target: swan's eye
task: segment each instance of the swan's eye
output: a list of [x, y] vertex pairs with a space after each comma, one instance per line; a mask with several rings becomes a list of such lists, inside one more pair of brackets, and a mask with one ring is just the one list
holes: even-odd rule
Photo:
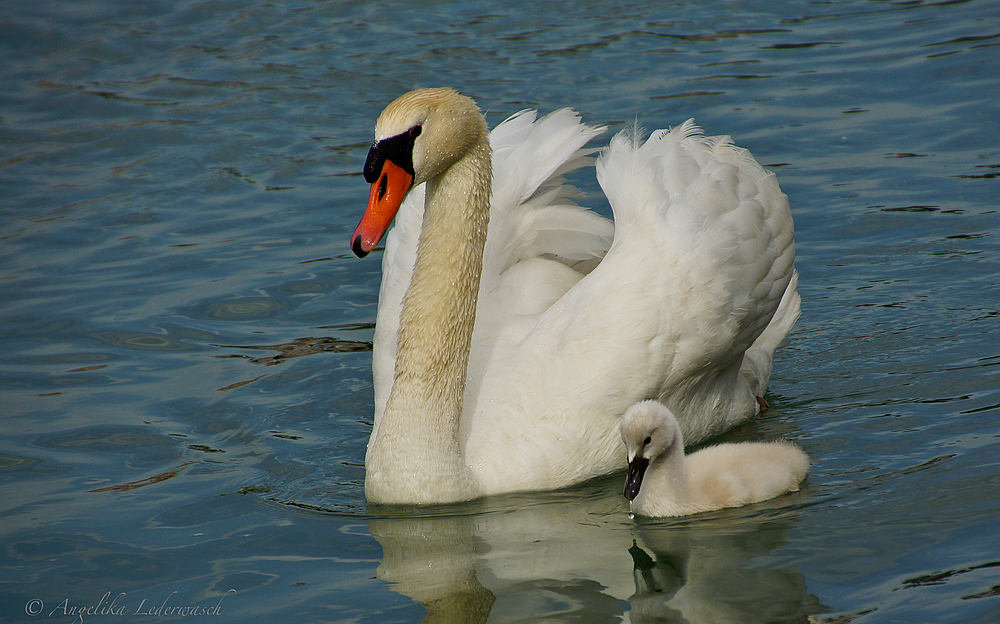
[[647, 436], [644, 441], [643, 444], [644, 447], [649, 445], [651, 442], [651, 437], [649, 436]]
[[420, 135], [422, 131], [422, 126], [418, 125], [411, 128], [408, 132], [410, 137], [415, 139]]

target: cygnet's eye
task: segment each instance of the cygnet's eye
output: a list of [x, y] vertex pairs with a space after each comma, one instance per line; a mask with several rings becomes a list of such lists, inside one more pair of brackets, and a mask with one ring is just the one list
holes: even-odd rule
[[647, 436], [644, 441], [643, 444], [644, 447], [647, 446], [651, 443], [651, 436]]

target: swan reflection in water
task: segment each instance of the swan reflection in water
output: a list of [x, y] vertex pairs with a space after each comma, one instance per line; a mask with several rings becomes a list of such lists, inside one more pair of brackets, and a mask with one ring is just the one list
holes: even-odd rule
[[626, 502], [617, 493], [618, 476], [571, 489], [542, 495], [517, 495], [437, 508], [373, 508], [368, 527], [385, 552], [377, 576], [392, 584], [393, 589], [426, 607], [425, 622], [535, 621], [542, 617], [566, 616], [587, 621], [756, 623], [761, 622], [808, 622], [809, 615], [827, 610], [808, 591], [802, 574], [791, 567], [764, 568], [748, 564], [784, 544], [786, 532], [796, 523], [801, 493], [746, 507], [678, 519], [629, 519]]

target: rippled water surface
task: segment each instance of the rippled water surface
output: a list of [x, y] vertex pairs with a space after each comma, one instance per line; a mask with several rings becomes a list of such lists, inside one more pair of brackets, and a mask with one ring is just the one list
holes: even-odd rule
[[[992, 0], [920, 1], [562, 3], [174, 2], [7, 2], [0, 14], [0, 533], [0, 620], [76, 621], [148, 621], [150, 616], [198, 621], [353, 622], [475, 621], [672, 622], [1000, 622], [1000, 105], [1000, 5]], [[803, 315], [776, 363], [766, 416], [727, 435], [727, 439], [793, 438], [815, 459], [804, 491], [768, 503], [676, 520], [632, 521], [620, 493], [621, 474], [560, 492], [513, 496], [415, 512], [369, 508], [363, 499], [363, 459], [373, 410], [370, 351], [381, 255], [358, 261], [346, 245], [369, 192], [359, 173], [379, 110], [410, 87], [453, 85], [479, 100], [492, 126], [519, 109], [573, 107], [595, 125], [665, 127], [693, 117], [711, 134], [729, 134], [778, 175], [795, 215]], [[590, 206], [607, 210], [590, 170], [578, 179]]]

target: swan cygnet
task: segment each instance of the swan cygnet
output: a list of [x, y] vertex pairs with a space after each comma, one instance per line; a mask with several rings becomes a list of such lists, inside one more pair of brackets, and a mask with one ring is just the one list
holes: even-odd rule
[[633, 513], [648, 516], [679, 516], [760, 502], [798, 489], [808, 470], [809, 457], [793, 444], [783, 441], [762, 443], [754, 442], [726, 443], [708, 447], [685, 456], [681, 430], [673, 413], [658, 401], [648, 400], [633, 405], [625, 412], [621, 425], [621, 434], [627, 450], [628, 470], [624, 494], [629, 501]]

